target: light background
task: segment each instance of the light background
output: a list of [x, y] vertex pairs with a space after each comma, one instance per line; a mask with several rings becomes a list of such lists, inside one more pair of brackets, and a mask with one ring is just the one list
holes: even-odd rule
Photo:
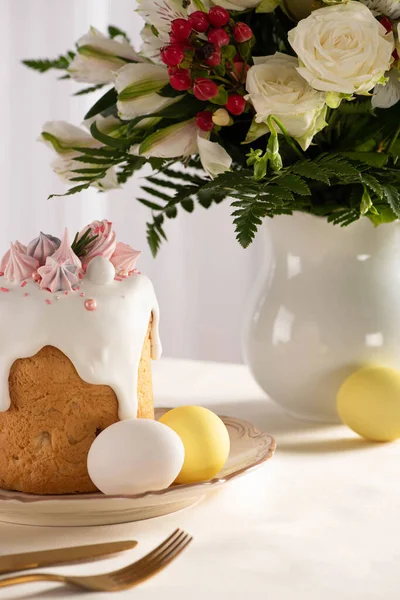
[[167, 223], [166, 230], [169, 239], [156, 260], [152, 259], [145, 237], [145, 224], [150, 212], [134, 200], [138, 190], [138, 180], [129, 182], [123, 189], [100, 195], [95, 189], [70, 197], [47, 200], [49, 193], [60, 193], [67, 189], [51, 171], [49, 164], [53, 156], [49, 149], [36, 141], [43, 123], [49, 120], [66, 120], [78, 125], [96, 97], [92, 94], [80, 97], [71, 96], [83, 85], [67, 81], [58, 81], [56, 71], [41, 75], [23, 66], [21, 59], [54, 57], [74, 47], [74, 43], [92, 25], [105, 32], [108, 24], [114, 24], [127, 31], [136, 46], [140, 43], [141, 19], [133, 13], [134, 0], [3, 0], [0, 4], [0, 79], [2, 86], [0, 100], [1, 128], [0, 161], [1, 190], [0, 237], [0, 254], [4, 252], [10, 241], [17, 239], [26, 243], [41, 230], [60, 236], [64, 227], [68, 226], [72, 235], [93, 219], [107, 218], [113, 221], [119, 239], [144, 251], [138, 266], [154, 281], [161, 309], [164, 350], [167, 356], [241, 362], [241, 326], [245, 300], [260, 263], [261, 240], [245, 252], [236, 242], [228, 203], [205, 210], [199, 206], [191, 215], [184, 213]]

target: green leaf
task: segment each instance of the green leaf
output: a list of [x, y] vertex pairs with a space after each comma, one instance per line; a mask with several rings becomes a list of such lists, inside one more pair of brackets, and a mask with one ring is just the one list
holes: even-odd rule
[[62, 197], [66, 196], [73, 195], [82, 191], [89, 188], [90, 184], [90, 182], [70, 188], [68, 191], [63, 194], [52, 194], [47, 198], [50, 199], [56, 197]]
[[341, 152], [340, 155], [355, 161], [358, 161], [374, 167], [381, 168], [387, 164], [389, 157], [386, 153], [368, 152]]
[[378, 215], [372, 214], [367, 214], [368, 217], [376, 227], [381, 224], [390, 223], [396, 220], [397, 216], [393, 212], [391, 208], [387, 205], [385, 206], [378, 206]]
[[361, 175], [361, 179], [364, 184], [377, 195], [379, 199], [383, 199], [383, 192], [382, 187], [378, 180], [373, 176], [369, 174], [366, 173]]
[[72, 59], [75, 55], [73, 52], [70, 52], [65, 55], [61, 55], [55, 59], [28, 59], [21, 61], [24, 65], [41, 73], [44, 73], [52, 69], [63, 70], [67, 69]]
[[117, 100], [117, 94], [116, 89], [112, 88], [103, 95], [93, 106], [86, 114], [84, 117], [85, 120], [93, 117], [102, 112], [106, 109], [116, 104]]
[[363, 186], [363, 192], [360, 205], [360, 215], [363, 216], [369, 212], [373, 206], [373, 203], [369, 193], [366, 186]]
[[391, 184], [382, 185], [383, 192], [386, 199], [390, 207], [395, 215], [400, 219], [400, 193], [398, 189]]
[[279, 185], [297, 194], [302, 195], [310, 195], [311, 193], [309, 186], [305, 183], [303, 179], [297, 175], [293, 174], [284, 174], [278, 179]]
[[108, 27], [108, 34], [111, 39], [112, 39], [118, 36], [122, 36], [126, 41], [130, 43], [130, 40], [126, 33], [117, 27], [112, 25], [111, 25], [109, 26]]
[[189, 199], [182, 201], [181, 205], [186, 212], [191, 213], [194, 211], [194, 202], [192, 199]]
[[98, 129], [96, 122], [93, 122], [90, 128], [90, 131], [94, 139], [95, 139], [110, 147], [119, 149], [126, 148], [130, 146], [133, 140], [127, 139], [120, 139], [114, 138], [105, 134]]
[[166, 216], [171, 219], [176, 218], [177, 214], [177, 210], [176, 206], [169, 206], [165, 211]]
[[163, 87], [157, 92], [160, 96], [164, 97], [173, 98], [180, 96], [182, 96], [182, 92], [180, 91], [175, 90], [170, 84], [168, 84]]
[[228, 45], [221, 48], [221, 53], [223, 57], [229, 61], [232, 61], [236, 55], [237, 51], [235, 46], [233, 45]]
[[224, 86], [218, 86], [219, 91], [217, 96], [213, 97], [215, 98], [210, 99], [210, 102], [214, 104], [225, 106], [228, 101], [228, 93]]
[[157, 204], [154, 202], [147, 200], [148, 199], [137, 198], [138, 201], [149, 208], [153, 210], [159, 211], [164, 209], [164, 206]]
[[102, 88], [103, 86], [103, 84], [99, 84], [90, 87], [84, 88], [74, 93], [74, 96], [79, 96], [94, 92]]
[[154, 188], [146, 186], [141, 186], [141, 189], [147, 193], [153, 196], [168, 202], [171, 200], [171, 196], [164, 193]]
[[293, 164], [292, 172], [305, 178], [315, 180], [324, 183], [329, 186], [330, 182], [329, 178], [323, 169], [315, 166], [314, 162], [309, 160], [308, 160]]
[[159, 79], [149, 77], [148, 79], [143, 79], [131, 84], [122, 90], [118, 95], [118, 101], [130, 101], [148, 95], [159, 92], [166, 86], [165, 81], [162, 81]]

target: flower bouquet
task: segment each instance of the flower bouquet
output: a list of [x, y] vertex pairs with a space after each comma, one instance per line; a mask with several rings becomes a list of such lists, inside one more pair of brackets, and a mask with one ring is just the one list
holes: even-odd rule
[[142, 49], [135, 51], [126, 34], [116, 27], [108, 27], [108, 37], [93, 28], [76, 43], [76, 50], [53, 60], [27, 60], [25, 64], [43, 73], [53, 68], [66, 72], [60, 79], [71, 78], [91, 85], [78, 91], [77, 95], [107, 88], [83, 119], [86, 130], [61, 122], [46, 123], [40, 138], [58, 154], [52, 168], [72, 185], [67, 194], [75, 193], [94, 185], [102, 190], [122, 185], [147, 162], [154, 169], [143, 187], [144, 196], [136, 199], [153, 211], [147, 227], [148, 241], [155, 256], [165, 235], [165, 220], [176, 216], [179, 208], [191, 213], [198, 204], [205, 208], [230, 197], [238, 242], [247, 248], [264, 218], [301, 211], [325, 218], [331, 223], [346, 226], [364, 216], [377, 225], [400, 218], [400, 143], [399, 0], [317, 0], [310, 15], [295, 23], [297, 0], [213, 0], [139, 0], [137, 12], [144, 20]]

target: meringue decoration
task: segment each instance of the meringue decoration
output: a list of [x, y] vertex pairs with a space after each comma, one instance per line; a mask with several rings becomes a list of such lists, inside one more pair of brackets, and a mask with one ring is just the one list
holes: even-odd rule
[[97, 256], [91, 260], [87, 267], [86, 277], [93, 283], [97, 285], [106, 285], [110, 283], [114, 280], [115, 274], [115, 268], [113, 264], [106, 258], [102, 256]]
[[60, 245], [58, 249], [54, 253], [51, 257], [58, 262], [65, 263], [76, 266], [79, 271], [82, 267], [81, 261], [72, 249], [69, 241], [69, 237], [67, 228], [65, 228], [64, 235]]
[[47, 257], [52, 256], [59, 247], [61, 243], [60, 239], [49, 234], [45, 234], [42, 232], [40, 232], [39, 236], [33, 240], [29, 243], [27, 249], [27, 253], [38, 260], [40, 266], [45, 265]]
[[39, 268], [38, 273], [42, 278], [39, 286], [43, 289], [47, 289], [54, 293], [60, 291], [71, 291], [75, 285], [79, 282], [79, 278], [77, 274], [78, 268], [77, 266], [66, 261], [58, 260], [51, 256], [47, 258], [46, 265]]
[[116, 235], [113, 229], [113, 225], [110, 221], [105, 220], [101, 221], [94, 221], [83, 229], [79, 234], [78, 241], [90, 228], [91, 232], [91, 237], [97, 236], [95, 240], [88, 246], [88, 251], [82, 258], [82, 263], [85, 269], [89, 263], [94, 257], [99, 256], [109, 259], [114, 254], [117, 245], [116, 240]]
[[1, 271], [4, 272], [4, 276], [8, 281], [20, 282], [30, 278], [33, 272], [35, 272], [39, 264], [37, 260], [26, 253], [26, 247], [18, 242], [11, 244], [10, 250], [6, 253], [1, 262]]
[[[4, 274], [7, 265], [9, 261], [10, 255], [10, 250], [8, 250], [5, 254], [1, 260], [0, 265], [0, 272]], [[16, 241], [14, 245], [21, 253], [27, 253], [27, 247], [19, 242], [20, 241]]]
[[116, 271], [120, 274], [121, 271], [129, 273], [129, 272], [134, 270], [137, 261], [141, 254], [141, 251], [134, 250], [130, 245], [118, 242], [114, 253], [111, 257], [111, 261], [115, 267]]

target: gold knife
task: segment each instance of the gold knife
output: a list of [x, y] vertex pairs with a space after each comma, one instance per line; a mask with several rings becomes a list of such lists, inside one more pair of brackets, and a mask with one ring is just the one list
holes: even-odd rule
[[114, 542], [72, 547], [25, 553], [0, 556], [0, 574], [4, 574], [22, 570], [31, 569], [48, 566], [52, 566], [79, 561], [85, 561], [95, 559], [103, 558], [109, 555], [131, 549], [137, 545], [137, 541], [121, 541]]

